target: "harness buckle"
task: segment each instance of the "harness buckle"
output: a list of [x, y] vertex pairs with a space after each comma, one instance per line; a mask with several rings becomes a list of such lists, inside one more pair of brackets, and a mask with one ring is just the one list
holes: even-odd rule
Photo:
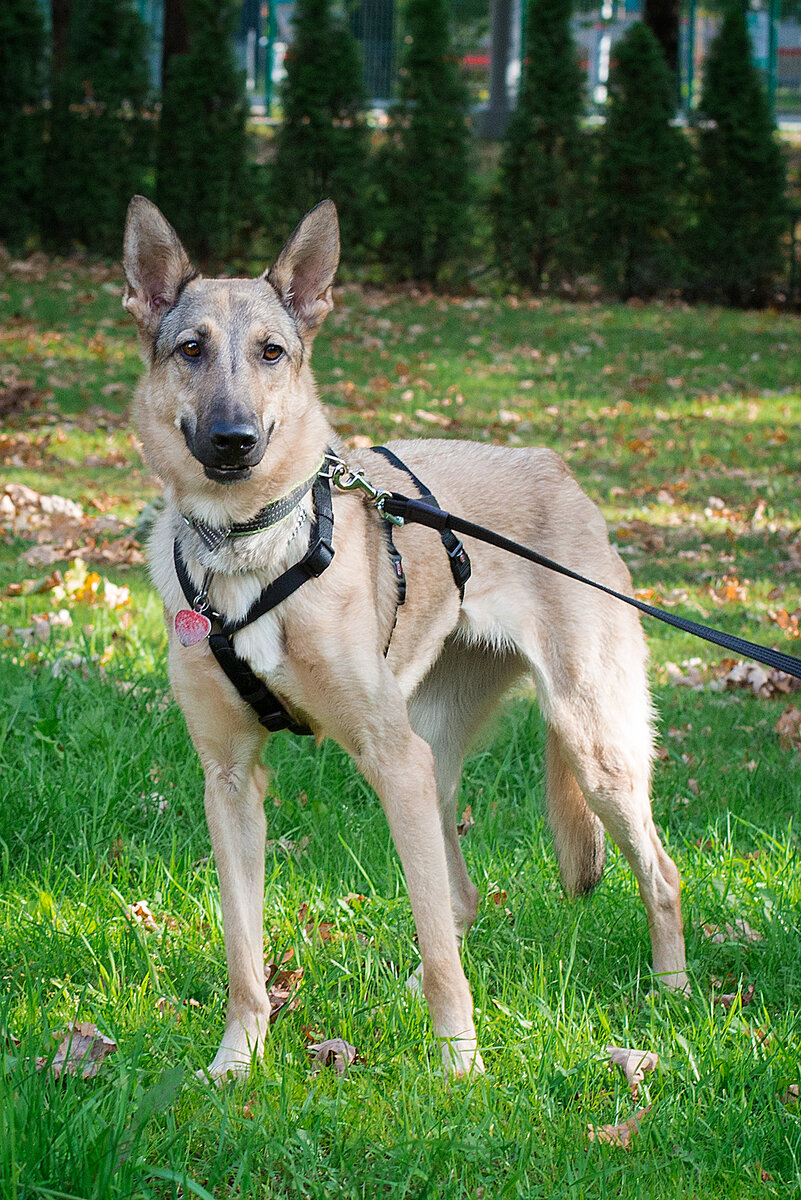
[[316, 578], [323, 574], [332, 561], [335, 553], [333, 547], [322, 539], [318, 539], [301, 561], [301, 565], [309, 577]]

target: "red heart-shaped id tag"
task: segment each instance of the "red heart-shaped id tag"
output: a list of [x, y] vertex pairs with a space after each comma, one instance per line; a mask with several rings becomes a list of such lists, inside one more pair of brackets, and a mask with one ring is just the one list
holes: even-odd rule
[[191, 610], [184, 609], [177, 612], [174, 621], [175, 632], [181, 644], [186, 647], [197, 644], [207, 638], [211, 630], [211, 621], [205, 614]]

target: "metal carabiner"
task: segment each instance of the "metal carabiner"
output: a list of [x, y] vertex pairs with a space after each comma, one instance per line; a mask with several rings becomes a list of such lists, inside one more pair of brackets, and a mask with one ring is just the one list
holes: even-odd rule
[[391, 497], [391, 493], [384, 489], [378, 488], [369, 482], [361, 468], [354, 470], [350, 469], [345, 462], [331, 455], [326, 455], [331, 464], [330, 472], [328, 478], [337, 488], [343, 491], [354, 491], [358, 489], [364, 491], [383, 519], [397, 526], [405, 524], [403, 518], [386, 513], [383, 506], [385, 500]]

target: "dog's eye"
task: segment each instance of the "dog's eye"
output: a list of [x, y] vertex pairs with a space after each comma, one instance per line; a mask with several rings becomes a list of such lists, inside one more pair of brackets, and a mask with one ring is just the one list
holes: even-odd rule
[[284, 356], [284, 348], [276, 344], [271, 343], [266, 345], [263, 351], [263, 359], [268, 362], [274, 363]]
[[181, 344], [180, 349], [182, 353], [185, 357], [194, 359], [200, 356], [201, 352], [201, 347], [199, 342], [191, 340]]

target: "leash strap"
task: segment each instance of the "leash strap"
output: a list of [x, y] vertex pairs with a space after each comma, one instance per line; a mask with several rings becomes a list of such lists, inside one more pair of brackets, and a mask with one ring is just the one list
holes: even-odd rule
[[534, 551], [486, 528], [446, 512], [431, 504], [425, 499], [418, 500], [394, 493], [383, 502], [385, 511], [406, 521], [423, 525], [439, 531], [450, 529], [463, 535], [472, 537], [605, 593], [637, 609], [641, 612], [683, 631], [720, 646], [739, 656], [750, 658], [772, 668], [801, 679], [801, 660], [777, 650], [763, 646], [663, 610], [589, 579]]
[[[457, 538], [451, 528], [446, 526], [439, 529], [442, 543], [448, 555], [452, 574], [460, 595], [460, 600], [464, 600], [464, 590], [471, 573], [470, 561], [461, 541]], [[430, 490], [395, 453], [385, 446], [373, 446], [372, 450], [386, 459], [395, 468], [403, 471], [409, 476], [425, 502], [438, 510], [438, 502]], [[392, 550], [397, 554], [392, 534], [391, 526], [387, 523]], [[405, 599], [405, 580], [403, 594]]]

